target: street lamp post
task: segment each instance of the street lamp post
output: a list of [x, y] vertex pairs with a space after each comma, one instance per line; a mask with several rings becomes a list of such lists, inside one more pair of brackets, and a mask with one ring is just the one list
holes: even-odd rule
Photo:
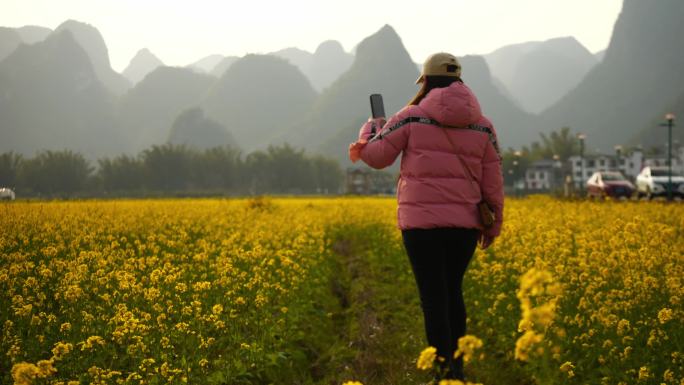
[[671, 113], [665, 114], [666, 123], [660, 125], [668, 127], [668, 156], [667, 160], [668, 168], [668, 174], [667, 197], [668, 201], [672, 200], [672, 147], [672, 129], [674, 125], [675, 115]]
[[584, 148], [584, 144], [586, 137], [586, 135], [582, 133], [578, 133], [577, 137], [580, 143], [580, 149], [581, 167], [580, 188], [581, 194], [584, 195], [584, 184], [583, 182], [585, 178], [584, 174], [585, 174]]
[[[614, 148], [616, 155], [616, 168], [617, 170], [622, 172], [624, 170], [621, 170], [621, 162], [622, 158], [621, 157], [623, 148], [622, 145], [615, 145]], [[625, 173], [626, 175], [626, 171], [625, 169]]]
[[549, 181], [549, 188], [552, 189], [556, 189], [560, 184], [561, 174], [562, 170], [560, 168], [559, 164], [560, 160], [560, 156], [557, 154], [553, 154], [552, 158], [554, 162], [553, 164], [552, 171], [552, 180]]
[[519, 198], [518, 179], [520, 178], [519, 171], [519, 160], [521, 155], [521, 151], [515, 151], [514, 154], [515, 158], [513, 162], [514, 167], [515, 171], [514, 176], [514, 186], [515, 196]]

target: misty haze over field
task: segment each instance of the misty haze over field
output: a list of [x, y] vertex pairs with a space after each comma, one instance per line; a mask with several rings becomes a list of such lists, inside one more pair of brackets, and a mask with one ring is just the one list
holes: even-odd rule
[[[356, 43], [350, 52], [337, 40], [323, 40], [313, 52], [292, 46], [268, 53], [237, 56], [216, 54], [198, 58], [185, 67], [167, 66], [153, 51], [142, 45], [121, 74], [112, 69], [108, 46], [97, 26], [69, 19], [53, 30], [44, 27], [0, 28], [0, 151], [31, 155], [43, 149], [72, 149], [91, 159], [122, 154], [133, 155], [155, 144], [174, 143], [200, 149], [228, 145], [247, 152], [285, 143], [345, 162], [347, 144], [355, 139], [359, 126], [369, 115], [368, 94], [383, 93], [387, 112], [396, 112], [414, 96], [421, 59], [410, 56], [399, 33], [389, 24]], [[564, 126], [587, 135], [590, 148], [610, 151], [614, 145], [661, 145], [665, 139], [658, 125], [667, 111], [684, 117], [684, 54], [678, 37], [683, 35], [684, 2], [676, 0], [625, 0], [606, 50], [593, 54], [571, 35], [504, 46], [484, 55], [461, 56], [464, 81], [473, 89], [498, 132], [502, 146], [518, 148]], [[680, 129], [674, 136], [684, 139]]]

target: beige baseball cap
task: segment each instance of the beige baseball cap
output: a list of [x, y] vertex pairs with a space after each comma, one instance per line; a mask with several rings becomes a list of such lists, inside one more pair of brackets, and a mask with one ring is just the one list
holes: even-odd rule
[[[421, 75], [417, 80], [416, 84], [422, 83], [425, 76], [430, 76], [435, 75], [461, 77], [461, 65], [455, 56], [448, 53], [441, 52], [430, 55], [425, 61]], [[450, 72], [446, 70], [449, 65], [456, 65], [456, 70]]]

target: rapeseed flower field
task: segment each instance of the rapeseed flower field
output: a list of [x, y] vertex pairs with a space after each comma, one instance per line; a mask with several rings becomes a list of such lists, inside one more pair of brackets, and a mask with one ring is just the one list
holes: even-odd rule
[[[0, 237], [0, 384], [345, 384], [416, 384], [427, 381], [434, 358], [424, 340], [417, 294], [395, 222], [396, 203], [393, 198], [261, 198], [253, 199], [136, 200], [65, 202], [16, 202], [0, 206], [3, 213]], [[459, 344], [469, 381], [487, 384], [684, 384], [684, 206], [652, 202], [572, 202], [543, 197], [507, 200], [504, 233], [488, 251], [477, 251], [463, 283], [468, 312], [468, 336]]]

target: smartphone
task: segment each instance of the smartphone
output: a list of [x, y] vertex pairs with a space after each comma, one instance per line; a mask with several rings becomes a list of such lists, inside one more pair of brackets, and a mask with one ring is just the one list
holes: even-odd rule
[[385, 117], [385, 113], [382, 95], [380, 94], [371, 94], [370, 97], [371, 110], [373, 118], [378, 118]]

